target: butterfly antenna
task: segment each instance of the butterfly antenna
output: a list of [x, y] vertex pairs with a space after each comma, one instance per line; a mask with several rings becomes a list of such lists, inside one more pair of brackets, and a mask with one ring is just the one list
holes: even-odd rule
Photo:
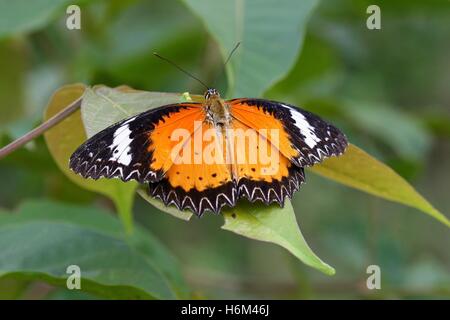
[[238, 42], [232, 50], [226, 60], [223, 66], [225, 69], [225, 67], [231, 58], [234, 53], [238, 48], [239, 47], [241, 42]]
[[223, 74], [226, 69], [226, 66], [227, 64], [230, 60], [235, 51], [237, 50], [241, 43], [242, 42], [238, 42], [234, 47], [229, 54], [227, 58], [222, 66], [222, 68], [220, 72], [217, 76], [215, 82], [216, 83], [218, 79]]
[[205, 83], [195, 76], [187, 71], [183, 69], [179, 66], [170, 60], [162, 56], [155, 52], [153, 54], [157, 57], [167, 62], [176, 68], [190, 77], [196, 80], [201, 84], [207, 89], [209, 89], [209, 88]]

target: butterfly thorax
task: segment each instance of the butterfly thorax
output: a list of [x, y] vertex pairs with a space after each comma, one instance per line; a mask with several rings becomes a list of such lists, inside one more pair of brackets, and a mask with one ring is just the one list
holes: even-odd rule
[[205, 104], [204, 108], [206, 113], [205, 120], [211, 122], [215, 126], [225, 126], [230, 123], [231, 117], [229, 107], [224, 100], [220, 98], [219, 92], [215, 89], [208, 89], [205, 94]]

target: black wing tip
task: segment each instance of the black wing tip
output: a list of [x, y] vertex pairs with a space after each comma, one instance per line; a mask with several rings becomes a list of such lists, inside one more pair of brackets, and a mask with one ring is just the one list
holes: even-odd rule
[[327, 136], [328, 140], [318, 142], [318, 146], [313, 149], [307, 149], [306, 152], [302, 152], [294, 143], [293, 147], [299, 151], [299, 156], [290, 160], [299, 167], [310, 167], [314, 165], [322, 162], [328, 158], [334, 157], [338, 157], [344, 154], [349, 144], [347, 136], [334, 126], [330, 125], [328, 126], [334, 130], [334, 136]]

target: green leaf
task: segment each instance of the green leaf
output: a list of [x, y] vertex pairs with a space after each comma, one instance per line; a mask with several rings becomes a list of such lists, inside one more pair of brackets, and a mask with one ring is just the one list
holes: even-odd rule
[[210, 33], [218, 43], [223, 57], [227, 56], [239, 40], [241, 44], [228, 66], [229, 96], [261, 96], [266, 89], [286, 75], [295, 62], [301, 48], [308, 18], [316, 4], [317, 0], [305, 0], [301, 1], [289, 0], [246, 0], [224, 1], [194, 0], [184, 0], [187, 4], [204, 23]]
[[0, 77], [0, 95], [2, 98], [2, 102], [0, 106], [0, 111], [2, 115], [0, 118], [1, 131], [12, 131], [14, 126], [10, 126], [9, 130], [5, 128], [9, 123], [20, 118], [20, 117], [24, 112], [24, 92], [22, 84], [25, 80], [26, 60], [26, 55], [23, 47], [12, 41], [3, 41], [0, 45], [0, 60], [9, 62], [2, 65], [2, 77]]
[[[82, 111], [85, 126], [89, 136], [90, 136], [116, 122], [152, 108], [167, 104], [185, 101], [191, 99], [198, 100], [202, 97], [177, 94], [138, 91], [113, 89], [102, 86], [87, 90], [83, 98]], [[295, 226], [295, 216], [290, 201], [283, 210], [275, 206], [266, 207], [262, 205], [252, 205], [253, 209], [258, 208], [260, 214], [253, 219], [248, 219], [249, 215], [244, 213], [248, 208], [242, 204], [232, 210], [239, 213], [240, 219], [232, 219], [229, 229], [227, 222], [223, 228], [252, 238], [276, 243], [285, 247], [304, 262], [328, 274], [333, 274], [334, 270], [319, 259], [306, 244], [299, 230]], [[148, 196], [145, 190], [140, 188], [138, 192], [143, 198], [157, 208], [183, 220], [189, 220], [193, 214], [189, 210], [181, 211], [172, 206], [167, 207], [158, 200]], [[270, 227], [273, 234], [266, 235]], [[278, 228], [283, 225], [287, 230]], [[262, 218], [255, 224], [256, 218]], [[229, 214], [224, 214], [226, 221]], [[282, 233], [277, 236], [275, 232]], [[289, 233], [285, 236], [285, 231]]]
[[[88, 190], [100, 193], [110, 198], [114, 203], [127, 231], [131, 233], [132, 227], [132, 207], [137, 183], [133, 182], [124, 183], [117, 180], [98, 179], [98, 181], [85, 179], [71, 171], [68, 166], [70, 156], [86, 139], [86, 135], [83, 129], [83, 125], [79, 110], [65, 119], [57, 125], [45, 133], [45, 139], [49, 150], [61, 171], [72, 181], [78, 185]], [[54, 93], [45, 111], [44, 120], [48, 119], [63, 109], [84, 94], [86, 87], [81, 84], [75, 84], [62, 87]]]
[[343, 156], [326, 159], [323, 163], [310, 168], [313, 172], [348, 186], [364, 191], [373, 195], [416, 208], [428, 214], [449, 227], [450, 227], [450, 220], [437, 210], [424, 198], [404, 179], [387, 166], [357, 147], [350, 144]]
[[13, 277], [4, 277], [0, 279], [0, 300], [6, 300], [23, 299], [23, 294], [28, 290], [29, 281], [21, 279], [16, 279]]
[[83, 102], [81, 108], [83, 122], [88, 138], [109, 126], [119, 121], [150, 109], [173, 103], [186, 102], [185, 96], [180, 93], [171, 93], [151, 92], [134, 90], [126, 87], [120, 87], [115, 89], [104, 86], [97, 86], [93, 88], [87, 88], [83, 98]]
[[42, 280], [64, 287], [68, 276], [66, 270], [69, 265], [78, 265], [81, 270], [81, 287], [83, 291], [111, 298], [148, 298], [169, 299], [187, 297], [188, 292], [181, 276], [177, 262], [153, 236], [137, 226], [132, 236], [125, 234], [119, 221], [106, 212], [88, 207], [72, 206], [43, 201], [26, 203], [18, 209], [18, 214], [0, 214], [0, 276], [12, 276], [19, 279]]
[[66, 16], [66, 12], [64, 5], [72, 4], [78, 1], [60, 0], [35, 0], [31, 1], [27, 0], [18, 0], [12, 1], [4, 0], [0, 0], [0, 38], [10, 35], [34, 30], [43, 26], [51, 20], [54, 15], [58, 12], [58, 16]]
[[297, 224], [294, 211], [291, 204], [288, 200], [282, 209], [276, 205], [267, 206], [242, 202], [235, 208], [224, 211], [225, 224], [221, 228], [253, 239], [275, 243], [285, 248], [295, 256], [309, 266], [317, 269], [328, 275], [332, 275], [336, 272], [333, 268], [318, 258], [310, 248], [303, 237]]

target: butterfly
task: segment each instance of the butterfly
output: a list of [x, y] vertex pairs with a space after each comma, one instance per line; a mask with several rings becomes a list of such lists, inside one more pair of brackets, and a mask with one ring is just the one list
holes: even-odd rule
[[153, 197], [161, 200], [166, 206], [173, 205], [180, 210], [189, 209], [199, 216], [208, 211], [219, 214], [224, 206], [234, 207], [242, 197], [251, 202], [260, 201], [267, 205], [274, 203], [283, 206], [286, 198], [291, 198], [305, 180], [304, 168], [320, 162], [329, 157], [342, 155], [348, 144], [346, 137], [339, 129], [312, 113], [289, 104], [264, 99], [242, 98], [223, 100], [216, 89], [207, 89], [202, 103], [190, 102], [167, 105], [141, 113], [112, 125], [87, 140], [71, 156], [69, 165], [72, 170], [86, 178], [119, 178], [124, 181], [135, 180], [148, 186], [148, 193]]

